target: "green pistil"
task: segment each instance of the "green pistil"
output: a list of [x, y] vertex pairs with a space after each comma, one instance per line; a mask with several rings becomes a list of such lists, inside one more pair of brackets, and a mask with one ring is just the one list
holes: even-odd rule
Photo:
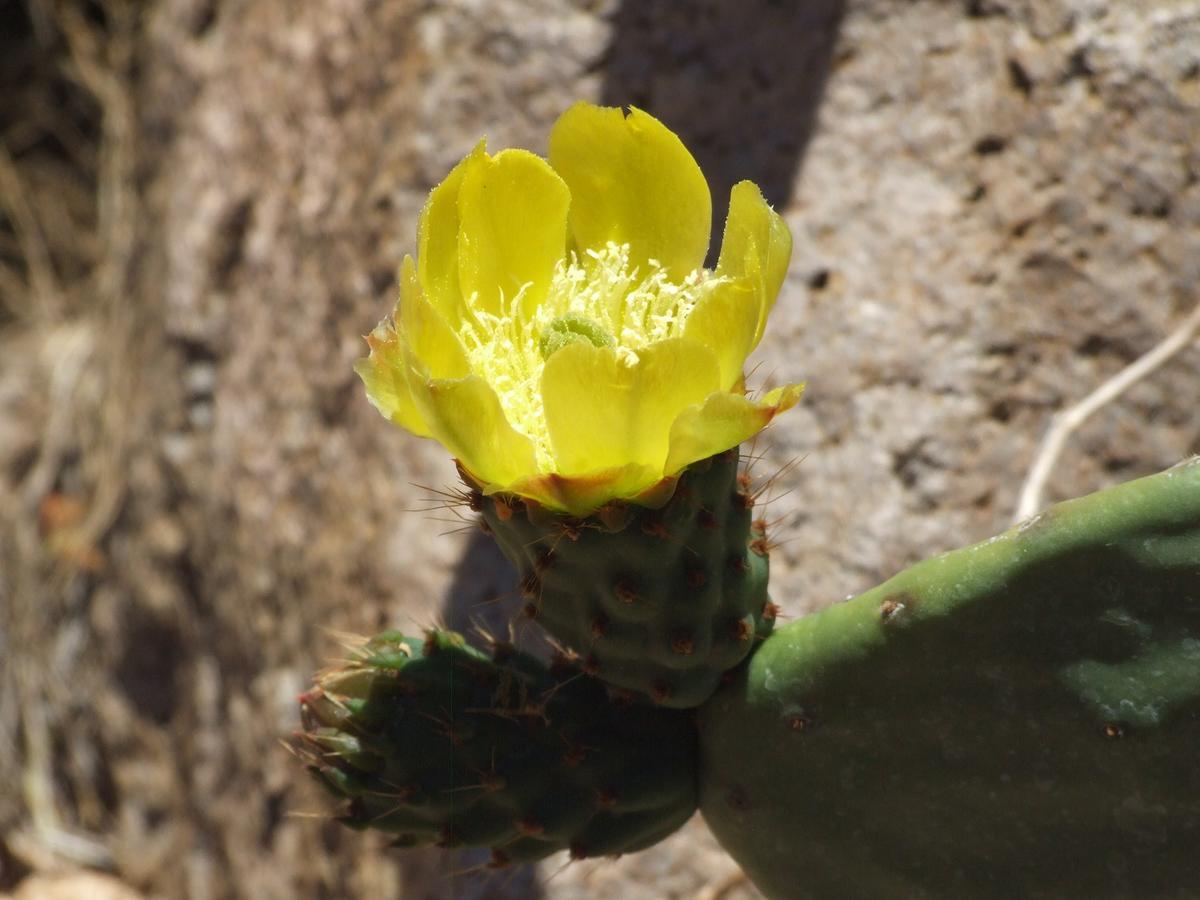
[[616, 344], [615, 338], [597, 322], [576, 312], [567, 312], [551, 321], [545, 328], [539, 338], [539, 349], [543, 360], [547, 360], [556, 352], [569, 344], [581, 341], [587, 342], [597, 347], [610, 347]]

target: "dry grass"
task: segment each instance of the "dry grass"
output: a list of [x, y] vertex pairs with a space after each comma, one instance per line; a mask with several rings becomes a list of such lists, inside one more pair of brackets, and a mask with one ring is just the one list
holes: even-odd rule
[[0, 118], [0, 360], [0, 400], [5, 407], [0, 422], [0, 624], [6, 645], [1, 653], [0, 780], [22, 788], [0, 798], [0, 835], [9, 856], [38, 869], [61, 861], [105, 868], [112, 860], [103, 839], [89, 831], [104, 819], [86, 746], [65, 746], [61, 721], [79, 701], [78, 679], [87, 677], [89, 660], [77, 657], [86, 583], [106, 566], [100, 545], [119, 514], [125, 492], [125, 453], [138, 422], [127, 407], [136, 368], [131, 296], [137, 240], [136, 145], [130, 75], [138, 15], [133, 3], [35, 2], [6, 8], [1, 90], [6, 98]]

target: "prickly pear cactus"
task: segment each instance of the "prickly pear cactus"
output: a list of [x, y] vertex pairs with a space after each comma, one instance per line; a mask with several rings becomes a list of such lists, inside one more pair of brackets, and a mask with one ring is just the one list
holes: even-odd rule
[[775, 612], [767, 597], [768, 548], [761, 526], [752, 524], [753, 499], [738, 472], [738, 453], [735, 449], [692, 465], [681, 477], [669, 502], [657, 510], [629, 504], [611, 504], [585, 519], [551, 513], [536, 504], [510, 496], [474, 494], [472, 499], [505, 554], [520, 572], [525, 615], [538, 621], [557, 639], [582, 654], [586, 671], [616, 686], [644, 693], [662, 706], [695, 707], [713, 693], [723, 673], [740, 662], [771, 628]]
[[455, 632], [431, 631], [423, 642], [388, 632], [375, 637], [344, 666], [321, 676], [316, 687], [302, 698], [303, 729], [296, 746], [319, 781], [345, 803], [339, 819], [354, 828], [374, 828], [395, 834], [397, 846], [492, 847], [492, 866], [534, 860], [567, 848], [575, 858], [622, 854], [654, 844], [681, 826], [696, 809], [695, 730], [687, 714], [639, 703], [613, 702], [604, 686], [564, 661], [549, 668], [502, 643], [491, 657], [470, 647]]
[[990, 541], [922, 562], [872, 591], [781, 628], [761, 645], [744, 673], [701, 709], [701, 807], [716, 836], [768, 896], [783, 898], [1191, 897], [1200, 879], [1200, 529], [1200, 458], [1166, 472], [1061, 505]]

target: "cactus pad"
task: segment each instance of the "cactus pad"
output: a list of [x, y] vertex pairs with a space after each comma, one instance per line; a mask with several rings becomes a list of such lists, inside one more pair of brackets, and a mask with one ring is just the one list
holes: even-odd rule
[[876, 589], [782, 628], [764, 642], [740, 677], [700, 710], [702, 811], [718, 838], [768, 896], [784, 898], [967, 897], [1179, 897], [1192, 895], [1200, 872], [1200, 571], [1200, 458], [1160, 474], [1058, 506], [990, 541], [920, 563]]
[[771, 628], [774, 614], [767, 595], [768, 559], [763, 527], [752, 522], [753, 501], [739, 472], [736, 448], [690, 466], [680, 478], [669, 501], [659, 509], [613, 503], [584, 519], [552, 513], [534, 503], [504, 495], [483, 496], [476, 491], [472, 499], [505, 554], [520, 572], [525, 613], [584, 657], [586, 670], [614, 686], [645, 693], [661, 706], [695, 707], [713, 693], [723, 673], [739, 663]]
[[453, 632], [431, 631], [423, 642], [388, 632], [375, 637], [344, 666], [321, 676], [316, 687], [302, 698], [303, 731], [298, 737], [297, 748], [318, 780], [345, 803], [339, 819], [350, 826], [391, 832], [400, 846], [491, 847], [493, 865], [537, 860], [563, 849], [577, 858], [625, 853], [651, 845], [680, 827], [696, 809], [695, 731], [688, 714], [644, 704], [613, 702], [604, 686], [564, 661], [549, 667], [507, 645], [498, 645], [494, 658], [472, 648]]

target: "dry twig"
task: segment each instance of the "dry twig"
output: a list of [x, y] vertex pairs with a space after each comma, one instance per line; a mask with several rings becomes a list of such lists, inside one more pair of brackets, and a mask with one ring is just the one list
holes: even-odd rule
[[1130, 387], [1146, 377], [1191, 343], [1200, 331], [1200, 303], [1189, 316], [1159, 344], [1101, 385], [1084, 399], [1054, 416], [1050, 427], [1044, 437], [1021, 492], [1014, 520], [1019, 523], [1041, 510], [1046, 482], [1068, 439], [1092, 414], [1116, 399]]
[[697, 900], [724, 900], [737, 888], [744, 885], [748, 885], [749, 881], [744, 872], [739, 868], [717, 882], [707, 886], [697, 895]]
[[62, 315], [63, 294], [46, 241], [21, 177], [5, 143], [0, 138], [0, 207], [6, 215], [14, 230], [28, 272], [31, 292], [52, 321]]

